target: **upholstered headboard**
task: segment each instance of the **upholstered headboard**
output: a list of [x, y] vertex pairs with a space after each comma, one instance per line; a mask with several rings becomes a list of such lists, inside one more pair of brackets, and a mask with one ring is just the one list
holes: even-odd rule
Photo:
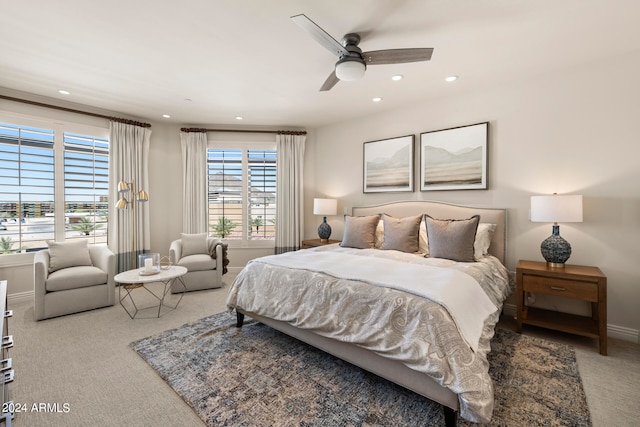
[[506, 256], [506, 217], [507, 213], [506, 209], [492, 208], [481, 208], [431, 201], [402, 201], [372, 206], [362, 207], [352, 207], [352, 215], [357, 216], [364, 216], [384, 213], [399, 218], [415, 215], [424, 214], [428, 214], [434, 218], [441, 219], [465, 219], [477, 214], [480, 215], [480, 222], [496, 224], [496, 229], [489, 249], [489, 253], [498, 258], [504, 265]]

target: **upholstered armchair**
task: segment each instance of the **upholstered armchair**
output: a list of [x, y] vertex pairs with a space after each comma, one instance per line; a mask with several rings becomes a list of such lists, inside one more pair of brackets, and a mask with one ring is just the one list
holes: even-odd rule
[[[171, 242], [170, 247], [170, 260], [172, 264], [186, 267], [188, 271], [183, 280], [187, 291], [201, 290], [205, 289], [218, 288], [223, 287], [223, 281], [222, 277], [225, 271], [225, 255], [223, 249], [222, 241], [216, 238], [210, 237], [205, 233], [198, 234], [182, 234], [181, 238]], [[172, 288], [172, 293], [184, 292], [184, 289], [176, 284]]]
[[34, 290], [35, 316], [36, 320], [40, 320], [113, 305], [115, 300], [115, 255], [105, 246], [92, 245], [88, 247], [86, 239], [78, 242], [71, 242], [59, 243], [49, 242], [49, 249], [38, 251], [34, 257]]

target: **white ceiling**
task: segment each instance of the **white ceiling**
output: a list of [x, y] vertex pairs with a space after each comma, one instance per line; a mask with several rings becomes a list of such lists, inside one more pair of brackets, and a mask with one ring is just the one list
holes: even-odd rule
[[[568, 70], [640, 49], [640, 2], [636, 0], [209, 0], [111, 0], [102, 3], [83, 0], [24, 0], [3, 2], [0, 11], [0, 93], [6, 88], [119, 112], [134, 118], [190, 125], [196, 124], [317, 127], [417, 102], [508, 82], [553, 70]], [[430, 62], [369, 67], [363, 80], [339, 83], [329, 92], [318, 92], [337, 59], [288, 18], [302, 12], [339, 41], [346, 32], [361, 32], [363, 51], [394, 48], [433, 47], [435, 51]], [[455, 83], [446, 83], [443, 78], [452, 74], [461, 76]], [[406, 77], [397, 83], [389, 78], [397, 73]], [[70, 90], [71, 96], [59, 95], [58, 89]], [[371, 101], [375, 95], [384, 98], [379, 104]], [[244, 116], [243, 122], [236, 121], [235, 116]]]

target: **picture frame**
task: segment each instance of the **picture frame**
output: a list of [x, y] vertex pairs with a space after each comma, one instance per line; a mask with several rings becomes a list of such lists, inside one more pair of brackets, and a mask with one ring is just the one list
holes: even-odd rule
[[427, 191], [488, 189], [488, 149], [489, 121], [475, 124], [440, 130], [420, 133], [420, 191]]
[[415, 134], [387, 139], [367, 142], [363, 143], [363, 193], [392, 192], [414, 192], [414, 168]]

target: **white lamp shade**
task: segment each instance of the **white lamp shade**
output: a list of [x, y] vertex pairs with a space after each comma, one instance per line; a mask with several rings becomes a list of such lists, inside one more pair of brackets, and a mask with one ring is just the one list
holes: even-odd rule
[[323, 215], [321, 216], [336, 215], [337, 213], [337, 199], [318, 198], [314, 198], [314, 207], [313, 211], [314, 215]]
[[583, 210], [582, 195], [547, 195], [545, 196], [531, 196], [531, 222], [583, 222]]
[[360, 79], [363, 77], [366, 69], [366, 67], [362, 62], [350, 60], [345, 60], [345, 61], [337, 63], [335, 68], [336, 76], [339, 79], [345, 81], [352, 81]]

